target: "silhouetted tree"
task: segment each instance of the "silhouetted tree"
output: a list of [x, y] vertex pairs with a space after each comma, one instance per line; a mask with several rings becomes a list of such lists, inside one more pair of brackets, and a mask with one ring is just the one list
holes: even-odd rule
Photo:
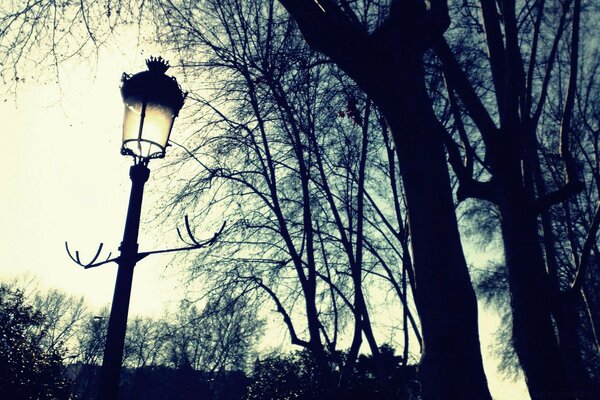
[[[372, 352], [377, 353], [378, 348], [367, 308], [364, 280], [385, 277], [393, 283], [416, 332], [418, 326], [409, 310], [408, 287], [397, 272], [397, 256], [409, 260], [401, 201], [388, 190], [381, 189], [380, 182], [387, 188], [396, 184], [395, 158], [382, 159], [378, 154], [385, 146], [377, 113], [368, 99], [361, 98], [355, 87], [306, 47], [283, 10], [270, 1], [243, 4], [235, 1], [207, 2], [197, 6], [207, 18], [178, 18], [190, 10], [166, 7], [164, 18], [171, 31], [162, 38], [170, 43], [186, 43], [180, 49], [188, 80], [206, 83], [205, 74], [219, 78], [220, 87], [196, 89], [189, 97], [203, 119], [194, 120], [196, 131], [188, 144], [187, 165], [199, 164], [204, 171], [194, 176], [173, 203], [185, 209], [196, 208], [197, 215], [217, 215], [230, 220], [225, 238], [200, 257], [198, 273], [207, 278], [213, 290], [230, 291], [237, 286], [240, 295], [258, 291], [271, 301], [283, 318], [293, 343], [309, 349], [326, 366], [325, 352], [335, 350], [348, 313], [353, 321], [351, 355], [344, 361], [351, 371], [364, 335]], [[300, 317], [306, 318], [307, 339], [302, 338], [298, 328]], [[387, 212], [386, 200], [395, 203], [394, 212]], [[204, 68], [194, 68], [199, 62]]]
[[[545, 398], [573, 398], [597, 391], [596, 385], [591, 383], [581, 357], [577, 333], [578, 307], [570, 300], [580, 288], [570, 287], [574, 281], [565, 277], [571, 267], [579, 271], [583, 251], [573, 243], [595, 237], [597, 228], [592, 224], [566, 241], [556, 235], [555, 205], [563, 204], [567, 211], [560, 220], [568, 227], [574, 222], [568, 211], [573, 197], [585, 189], [583, 176], [578, 166], [576, 142], [583, 137], [575, 130], [578, 72], [587, 61], [580, 56], [580, 21], [582, 14], [580, 1], [551, 2], [491, 3], [483, 1], [454, 7], [455, 19], [469, 22], [456, 24], [447, 35], [451, 47], [441, 37], [434, 47], [442, 63], [448, 91], [448, 103], [454, 114], [453, 128], [460, 144], [447, 140], [450, 159], [459, 183], [457, 195], [460, 200], [471, 197], [491, 202], [497, 207], [511, 297], [513, 341], [531, 396]], [[571, 243], [574, 266], [557, 260], [557, 250], [567, 242]], [[472, 174], [483, 169], [482, 180], [476, 180]], [[588, 200], [593, 216], [596, 201]], [[480, 21], [473, 12], [476, 8], [482, 13]], [[466, 158], [465, 163], [460, 159], [459, 152]]]
[[395, 144], [406, 197], [415, 273], [415, 297], [422, 327], [424, 351], [420, 365], [424, 399], [467, 398], [490, 399], [482, 364], [478, 336], [476, 301], [461, 247], [443, 146], [444, 129], [435, 116], [425, 83], [423, 55], [449, 26], [448, 8], [444, 1], [421, 2], [417, 1], [394, 1], [384, 4], [365, 2], [363, 7], [354, 7], [348, 2], [321, 1], [315, 2], [280, 0], [298, 25], [309, 45], [327, 56], [351, 77], [377, 105], [385, 118]]
[[8, 399], [71, 399], [70, 382], [64, 377], [63, 356], [63, 348], [57, 343], [47, 349], [41, 346], [40, 327], [47, 323], [46, 317], [27, 303], [21, 290], [12, 289], [3, 282], [0, 286], [0, 397]]

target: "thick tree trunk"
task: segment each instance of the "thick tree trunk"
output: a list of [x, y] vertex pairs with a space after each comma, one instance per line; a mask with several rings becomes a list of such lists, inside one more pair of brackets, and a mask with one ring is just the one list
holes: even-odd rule
[[[526, 196], [521, 187], [520, 180], [513, 178], [521, 173], [514, 167], [511, 179], [507, 173], [501, 181], [502, 189], [498, 204], [501, 216], [501, 229], [504, 243], [505, 257], [508, 273], [513, 321], [513, 343], [524, 373], [530, 395], [534, 399], [575, 399], [566, 377], [562, 358], [559, 350], [551, 313], [549, 282], [539, 241], [537, 217], [533, 204]], [[503, 170], [510, 171], [510, 167]]]
[[[417, 306], [422, 326], [424, 349], [419, 369], [424, 391], [423, 399], [453, 399], [462, 398], [483, 399], [490, 398], [483, 369], [478, 335], [476, 298], [472, 288], [460, 242], [452, 201], [449, 181], [442, 144], [429, 132], [413, 131], [397, 140], [408, 208], [410, 230], [415, 270]], [[392, 131], [404, 131], [402, 125], [396, 129], [392, 123]]]
[[419, 56], [411, 60], [406, 56], [388, 72], [390, 77], [389, 85], [395, 89], [382, 91], [374, 98], [386, 117], [395, 141], [405, 191], [415, 272], [416, 289], [415, 298], [422, 326], [424, 349], [419, 369], [423, 390], [423, 399], [491, 399], [483, 368], [479, 342], [476, 298], [471, 283], [459, 236], [444, 148], [439, 124], [433, 113], [424, 82], [424, 74]]

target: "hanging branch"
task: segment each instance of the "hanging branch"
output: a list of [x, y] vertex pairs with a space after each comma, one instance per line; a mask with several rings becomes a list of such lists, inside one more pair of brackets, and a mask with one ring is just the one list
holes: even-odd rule
[[481, 13], [485, 30], [485, 36], [490, 59], [490, 66], [493, 84], [494, 84], [497, 107], [502, 118], [504, 114], [503, 106], [505, 105], [507, 71], [506, 70], [506, 60], [507, 56], [504, 44], [504, 34], [501, 27], [504, 21], [501, 21], [501, 15], [498, 11], [496, 1], [485, 0], [480, 2], [481, 8]]
[[529, 119], [532, 105], [532, 98], [533, 84], [532, 86], [536, 64], [539, 38], [541, 30], [540, 29], [544, 14], [545, 6], [545, 0], [541, 0], [536, 8], [537, 12], [533, 26], [532, 45], [529, 54], [529, 63], [525, 82], [526, 90], [524, 102], [524, 106], [520, 113], [526, 118]]
[[580, 22], [581, 0], [574, 1], [571, 47], [570, 74], [566, 100], [561, 123], [560, 142], [560, 153], [565, 163], [567, 183], [577, 180], [575, 162], [571, 154], [570, 143], [571, 127], [577, 84], [577, 77], [579, 46], [579, 28]]
[[498, 135], [498, 130], [492, 118], [474, 89], [465, 73], [460, 66], [456, 58], [445, 39], [442, 38], [435, 43], [434, 49], [442, 63], [445, 76], [461, 99], [469, 115], [479, 130], [485, 143], [487, 148], [491, 147]]
[[540, 94], [535, 109], [531, 118], [530, 126], [536, 126], [541, 116], [543, 110], [546, 103], [548, 91], [553, 69], [556, 63], [555, 62], [559, 49], [559, 44], [565, 29], [568, 10], [572, 0], [569, 0], [562, 3], [562, 11], [556, 33], [554, 34], [554, 38], [551, 49], [545, 62], [546, 68], [544, 72], [541, 87], [539, 91]]
[[566, 183], [558, 189], [546, 195], [538, 201], [538, 210], [544, 210], [552, 205], [566, 200], [571, 196], [580, 192], [586, 188], [584, 184], [578, 177], [576, 163], [571, 153], [570, 137], [572, 133], [571, 124], [574, 108], [577, 85], [577, 80], [579, 36], [580, 15], [581, 7], [581, 0], [574, 1], [571, 47], [570, 73], [566, 99], [560, 129], [560, 154], [565, 166], [565, 171]]
[[240, 274], [239, 278], [241, 279], [248, 280], [253, 282], [259, 287], [264, 290], [273, 301], [277, 307], [277, 311], [282, 317], [288, 329], [289, 335], [290, 333], [291, 343], [305, 348], [308, 348], [310, 344], [306, 341], [299, 338], [297, 334], [294, 326], [290, 316], [283, 306], [279, 298], [275, 292], [269, 287], [264, 283], [262, 279], [252, 276], [241, 276]]
[[578, 291], [582, 286], [584, 277], [588, 266], [588, 262], [592, 248], [595, 243], [596, 236], [600, 223], [600, 203], [599, 201], [587, 236], [582, 249], [578, 265], [577, 266], [575, 277], [569, 289], [572, 293]]

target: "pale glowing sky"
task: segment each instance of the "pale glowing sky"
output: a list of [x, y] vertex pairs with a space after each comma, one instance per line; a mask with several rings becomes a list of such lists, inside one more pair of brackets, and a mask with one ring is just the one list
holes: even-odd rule
[[[3, 238], [0, 242], [0, 273], [1, 277], [27, 272], [37, 276], [49, 286], [62, 288], [71, 293], [84, 296], [94, 306], [106, 305], [112, 298], [116, 267], [113, 263], [94, 269], [84, 270], [69, 260], [63, 243], [68, 240], [71, 250], [79, 250], [83, 261], [94, 255], [99, 242], [104, 242], [105, 252], [112, 251], [114, 256], [122, 237], [130, 185], [128, 174], [131, 159], [119, 155], [123, 108], [119, 88], [121, 74], [125, 71], [134, 73], [145, 69], [144, 59], [150, 55], [145, 52], [111, 49], [100, 54], [98, 62], [66, 66], [60, 77], [60, 87], [51, 82], [27, 81], [19, 86], [16, 96], [7, 95], [0, 101], [0, 118], [3, 122], [4, 154], [0, 159], [0, 181], [3, 187], [0, 202], [0, 218]], [[175, 294], [175, 283], [164, 268], [172, 257], [154, 256], [140, 263], [135, 276], [131, 304], [131, 314], [158, 315]], [[146, 185], [139, 248], [146, 250], [165, 247], [159, 242], [166, 240], [173, 243], [177, 237], [161, 238], [162, 231], [149, 221], [157, 210], [151, 206], [165, 194], [152, 176]], [[165, 162], [159, 160], [150, 164], [151, 171]]]
[[[116, 254], [122, 235], [130, 186], [128, 170], [132, 160], [119, 154], [122, 114], [123, 110], [119, 89], [120, 77], [123, 72], [135, 73], [145, 68], [144, 58], [161, 54], [150, 46], [139, 49], [134, 41], [125, 41], [100, 52], [97, 62], [68, 64], [61, 75], [60, 87], [53, 83], [28, 80], [19, 86], [16, 97], [5, 93], [0, 100], [0, 120], [2, 124], [2, 155], [0, 159], [0, 233], [0, 280], [6, 280], [23, 273], [38, 276], [44, 285], [62, 289], [72, 294], [83, 296], [92, 307], [100, 307], [111, 302], [117, 265], [111, 264], [84, 271], [68, 259], [63, 242], [68, 241], [72, 250], [79, 250], [84, 261], [94, 254], [99, 242], [104, 242], [106, 250]], [[169, 265], [171, 256], [153, 256], [140, 262], [136, 268], [131, 299], [130, 315], [160, 316], [164, 310], [175, 305], [183, 293], [176, 277], [177, 268]], [[152, 219], [158, 210], [154, 205], [167, 193], [152, 173], [146, 187], [139, 242], [141, 251], [176, 245], [176, 235], [169, 227], [161, 228]], [[521, 383], [502, 382], [495, 371], [495, 361], [487, 355], [486, 368], [490, 387], [496, 399], [509, 400], [527, 398]], [[480, 309], [482, 347], [485, 354], [498, 322], [489, 310]], [[153, 171], [165, 161], [155, 160], [149, 164]], [[173, 139], [178, 140], [177, 121], [173, 131]], [[171, 146], [170, 153], [179, 151]]]

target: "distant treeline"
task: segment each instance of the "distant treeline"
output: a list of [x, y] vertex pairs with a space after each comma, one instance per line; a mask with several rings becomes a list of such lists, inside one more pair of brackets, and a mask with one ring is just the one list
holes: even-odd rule
[[[259, 336], [258, 320], [246, 321], [241, 317], [207, 313], [212, 307], [204, 307], [202, 312], [188, 302], [182, 302], [178, 312], [171, 319], [134, 318], [129, 324], [119, 398], [144, 400], [193, 399], [314, 399], [333, 394], [349, 398], [378, 398], [383, 396], [379, 382], [380, 367], [371, 356], [359, 356], [349, 384], [340, 388], [338, 384], [340, 377], [339, 360], [347, 357], [346, 351], [329, 355], [328, 371], [324, 370], [306, 350], [259, 357], [253, 346]], [[0, 399], [95, 399], [99, 383], [106, 322], [106, 311], [95, 315], [88, 310], [83, 300], [55, 290], [32, 289], [33, 285], [23, 288], [14, 283], [0, 283]], [[418, 398], [419, 388], [415, 366], [403, 366], [402, 357], [396, 356], [391, 346], [383, 345], [380, 350], [386, 360], [384, 372], [397, 399]]]

